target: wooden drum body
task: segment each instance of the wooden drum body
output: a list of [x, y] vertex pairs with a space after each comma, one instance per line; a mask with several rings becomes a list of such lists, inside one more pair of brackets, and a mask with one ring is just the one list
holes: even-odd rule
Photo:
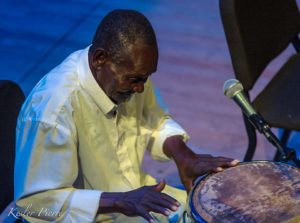
[[300, 170], [287, 164], [264, 161], [255, 161], [257, 162], [242, 163], [235, 167], [226, 169], [222, 172], [211, 174], [198, 179], [191, 192], [188, 199], [189, 208], [188, 212], [188, 222], [213, 223], [271, 223], [286, 222], [295, 217], [300, 215]]

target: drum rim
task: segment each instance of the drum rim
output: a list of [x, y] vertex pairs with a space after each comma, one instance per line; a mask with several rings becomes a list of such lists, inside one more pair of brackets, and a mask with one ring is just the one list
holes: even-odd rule
[[[188, 197], [188, 212], [191, 217], [196, 221], [200, 223], [207, 223], [207, 221], [198, 213], [196, 211], [192, 212], [192, 210], [196, 210], [196, 209], [193, 203], [193, 199], [192, 198], [194, 197], [195, 189], [200, 183], [201, 182], [210, 176], [217, 173], [207, 173], [203, 175], [198, 177], [194, 182], [193, 188], [192, 189]], [[299, 171], [300, 171], [300, 168], [299, 168], [288, 163], [280, 162], [281, 161], [276, 162], [265, 160], [253, 160], [255, 161], [240, 162], [236, 167], [240, 165], [244, 165], [252, 163], [266, 163], [281, 164], [286, 165]]]

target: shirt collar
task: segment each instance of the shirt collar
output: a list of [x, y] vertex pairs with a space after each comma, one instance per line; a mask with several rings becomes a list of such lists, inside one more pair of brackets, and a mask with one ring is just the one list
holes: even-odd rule
[[79, 56], [77, 68], [78, 70], [80, 83], [85, 91], [89, 94], [94, 101], [104, 114], [108, 115], [109, 114], [117, 109], [117, 105], [110, 100], [112, 99], [109, 98], [98, 84], [95, 79], [90, 69], [88, 59], [88, 53], [90, 46], [86, 47], [88, 48], [83, 49]]

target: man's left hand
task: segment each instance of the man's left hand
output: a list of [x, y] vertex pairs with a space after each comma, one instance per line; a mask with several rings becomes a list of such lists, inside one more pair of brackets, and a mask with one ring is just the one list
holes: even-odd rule
[[176, 162], [179, 173], [181, 180], [187, 191], [188, 192], [192, 189], [193, 183], [194, 180], [198, 177], [204, 174], [209, 173], [216, 172], [220, 172], [224, 170], [224, 168], [231, 167], [237, 165], [239, 161], [224, 157], [214, 157], [210, 155], [192, 154], [191, 155], [187, 155], [182, 158], [180, 162]]
[[178, 169], [181, 180], [188, 193], [192, 189], [193, 181], [198, 177], [204, 174], [209, 173], [216, 172], [220, 172], [224, 170], [224, 168], [235, 166], [240, 162], [231, 158], [221, 157], [214, 157], [210, 155], [195, 154], [182, 140], [181, 136], [172, 136], [167, 139], [164, 144], [164, 148], [163, 149], [166, 155], [174, 159]]

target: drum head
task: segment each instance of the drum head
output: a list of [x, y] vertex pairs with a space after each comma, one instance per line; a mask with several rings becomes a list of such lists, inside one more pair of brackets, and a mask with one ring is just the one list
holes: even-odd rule
[[190, 195], [190, 204], [192, 211], [191, 215], [196, 219], [203, 219], [207, 222], [212, 223], [222, 222], [223, 223], [257, 223], [283, 222], [293, 218], [300, 214], [300, 170], [286, 164], [263, 161], [257, 161], [259, 162], [241, 163], [240, 165], [226, 169], [222, 172], [212, 174], [199, 181], [194, 187]]

